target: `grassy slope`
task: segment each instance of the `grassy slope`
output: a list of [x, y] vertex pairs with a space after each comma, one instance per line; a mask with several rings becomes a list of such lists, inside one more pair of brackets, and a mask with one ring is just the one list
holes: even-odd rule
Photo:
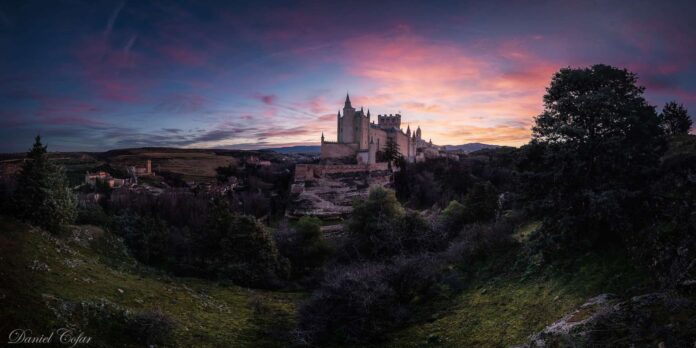
[[[105, 299], [132, 311], [159, 309], [176, 321], [175, 342], [181, 347], [196, 346], [283, 346], [266, 328], [285, 328], [292, 325], [297, 294], [251, 290], [233, 286], [224, 286], [203, 280], [174, 278], [143, 269], [123, 252], [123, 245], [115, 238], [95, 227], [79, 226], [79, 232], [56, 238], [44, 232], [0, 216], [0, 273], [4, 280], [0, 286], [0, 317], [4, 318], [0, 327], [0, 334], [7, 336], [7, 331], [17, 327], [34, 328], [37, 333], [60, 325], [43, 300], [45, 294], [61, 299], [75, 302]], [[34, 260], [49, 267], [48, 271], [30, 270]], [[90, 235], [93, 239], [88, 242], [73, 241], [74, 234], [84, 240]]]
[[[630, 287], [644, 283], [644, 277], [633, 268], [626, 258], [620, 255], [610, 256], [586, 255], [564, 270], [547, 269], [528, 275], [521, 271], [515, 271], [516, 249], [492, 256], [478, 264], [465, 267], [473, 271], [463, 279], [468, 284], [462, 292], [428, 309], [432, 316], [395, 334], [388, 345], [402, 347], [438, 346], [449, 347], [506, 347], [522, 343], [530, 336], [585, 302], [588, 298], [607, 292], [622, 294], [633, 291]], [[529, 235], [529, 228], [537, 228], [539, 224], [531, 224], [521, 229], [517, 235], [523, 238]]]

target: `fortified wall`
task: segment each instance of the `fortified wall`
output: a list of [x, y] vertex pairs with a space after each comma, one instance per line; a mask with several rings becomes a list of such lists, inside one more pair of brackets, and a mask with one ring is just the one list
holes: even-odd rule
[[367, 173], [375, 171], [384, 171], [388, 170], [388, 164], [386, 163], [360, 164], [334, 165], [322, 164], [297, 164], [295, 168], [295, 182], [302, 181], [310, 181], [325, 177], [328, 174], [355, 173]]
[[359, 150], [358, 148], [358, 144], [352, 143], [345, 143], [329, 142], [323, 141], [321, 148], [321, 158], [334, 158], [351, 157], [355, 157], [355, 153]]

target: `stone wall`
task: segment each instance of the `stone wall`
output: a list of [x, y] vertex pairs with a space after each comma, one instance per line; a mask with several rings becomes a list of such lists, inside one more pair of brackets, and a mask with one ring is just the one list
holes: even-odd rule
[[383, 151], [387, 143], [387, 133], [386, 131], [375, 126], [371, 126], [370, 130], [372, 139], [374, 141], [375, 145], [378, 145], [377, 151]]
[[327, 142], [323, 142], [321, 145], [321, 158], [338, 158], [349, 157], [354, 158], [356, 153], [358, 149], [358, 145], [353, 143], [354, 144]]
[[409, 148], [410, 140], [408, 136], [402, 133], [400, 132], [402, 131], [397, 131], [395, 134], [395, 141], [398, 145], [399, 149], [399, 151], [404, 158], [409, 158]]
[[301, 181], [312, 180], [323, 177], [327, 174], [346, 173], [371, 172], [372, 171], [384, 171], [389, 169], [387, 163], [375, 163], [373, 164], [338, 165], [308, 164], [297, 164], [295, 168], [295, 181]]

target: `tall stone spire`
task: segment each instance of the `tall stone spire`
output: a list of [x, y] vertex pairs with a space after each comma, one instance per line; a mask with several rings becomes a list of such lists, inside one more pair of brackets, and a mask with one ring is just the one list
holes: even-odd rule
[[408, 125], [407, 128], [406, 135], [409, 136], [411, 135], [410, 125]]
[[351, 102], [349, 96], [349, 94], [347, 93], [345, 102], [345, 106], [346, 108], [350, 108], [352, 107]]
[[323, 144], [325, 137], [324, 139], [324, 134], [322, 131], [321, 137], [321, 141]]

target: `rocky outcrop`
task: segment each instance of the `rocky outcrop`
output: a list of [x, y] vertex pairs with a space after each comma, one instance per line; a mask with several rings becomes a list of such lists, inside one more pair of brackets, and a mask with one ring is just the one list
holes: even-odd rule
[[603, 294], [590, 299], [578, 308], [531, 337], [529, 342], [516, 347], [589, 347], [639, 346], [692, 347], [696, 342], [696, 307], [696, 302], [691, 299], [675, 293], [659, 292], [634, 297], [628, 300], [621, 300], [610, 294]]
[[352, 212], [352, 204], [355, 199], [366, 197], [370, 187], [376, 185], [383, 186], [389, 184], [390, 173], [386, 171], [370, 171], [356, 172], [343, 172], [329, 173], [298, 179], [298, 176], [291, 189], [293, 196], [292, 206], [288, 213], [290, 217], [314, 216], [326, 220], [338, 220], [346, 217]]

